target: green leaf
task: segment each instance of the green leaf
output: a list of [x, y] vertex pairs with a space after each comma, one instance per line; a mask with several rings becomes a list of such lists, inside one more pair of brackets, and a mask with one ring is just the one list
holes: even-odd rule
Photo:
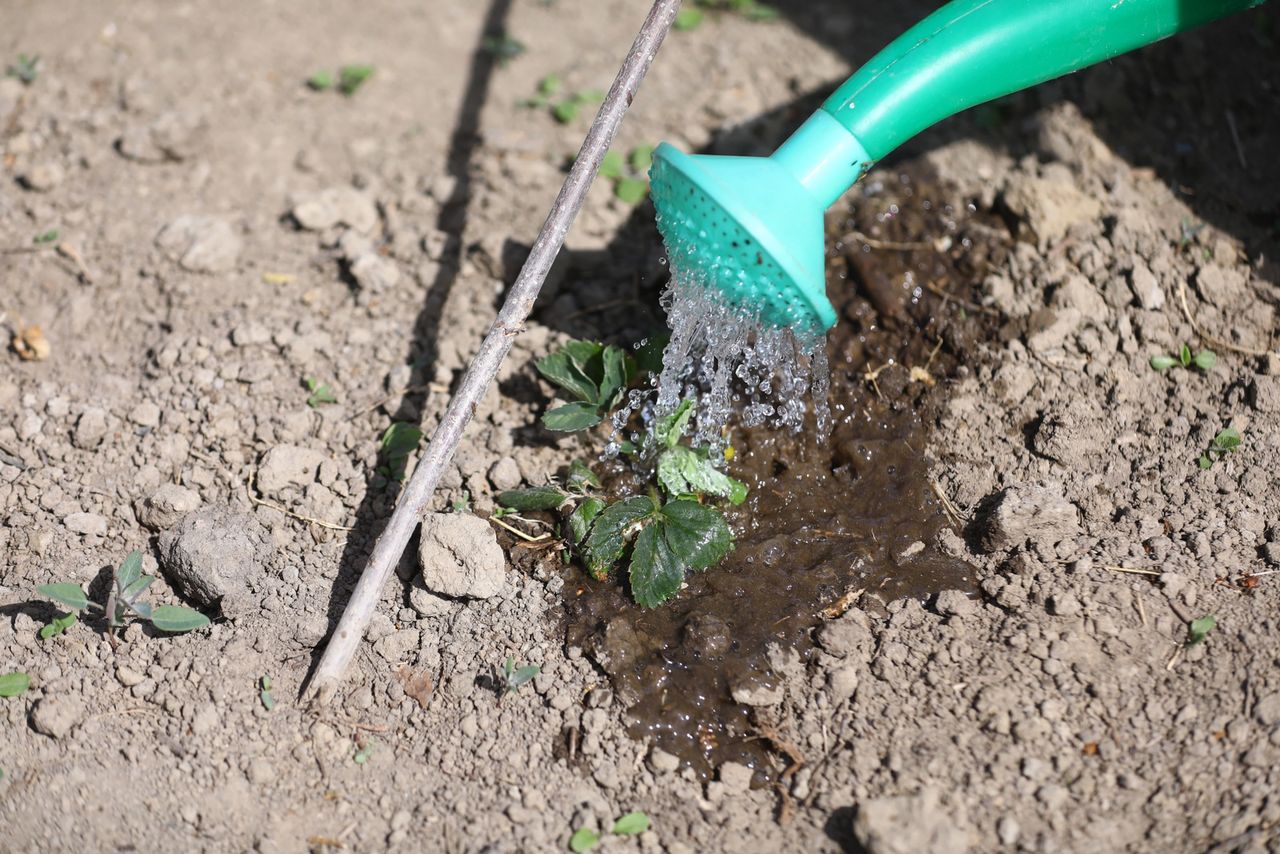
[[505, 67], [510, 60], [524, 53], [526, 49], [524, 44], [504, 33], [498, 36], [487, 36], [481, 41], [482, 48], [497, 58], [501, 66]]
[[656, 607], [671, 597], [681, 588], [685, 575], [685, 566], [673, 552], [662, 530], [663, 524], [650, 524], [639, 532], [632, 554], [629, 573], [630, 584], [633, 596], [640, 606], [646, 608]]
[[346, 65], [339, 69], [338, 89], [343, 95], [351, 96], [374, 74], [374, 67], [370, 65]]
[[640, 174], [647, 173], [652, 164], [653, 158], [654, 147], [649, 145], [641, 145], [632, 149], [629, 157], [631, 168], [634, 172]]
[[145, 575], [138, 578], [131, 584], [120, 591], [119, 597], [127, 602], [132, 603], [154, 582], [155, 577]]
[[54, 600], [74, 610], [82, 610], [90, 604], [86, 595], [79, 585], [67, 583], [54, 583], [50, 584], [40, 585], [36, 588], [41, 595]]
[[674, 411], [660, 418], [655, 429], [655, 437], [659, 443], [668, 448], [675, 447], [686, 430], [694, 410], [694, 402], [690, 398], [682, 401]]
[[393, 460], [405, 457], [416, 450], [422, 437], [422, 432], [416, 425], [406, 422], [393, 422], [386, 430], [381, 439], [381, 450], [387, 458]]
[[1204, 641], [1209, 633], [1216, 627], [1216, 618], [1210, 614], [1195, 620], [1190, 623], [1187, 641], [1187, 646], [1194, 646]]
[[592, 524], [606, 506], [606, 504], [601, 498], [589, 497], [582, 501], [569, 516], [568, 523], [570, 538], [574, 545], [581, 545], [588, 533]]
[[589, 571], [597, 579], [603, 579], [622, 555], [629, 530], [633, 525], [650, 516], [658, 509], [648, 496], [632, 496], [608, 506], [597, 516], [585, 541], [584, 549]]
[[606, 346], [596, 342], [585, 340], [570, 340], [563, 347], [561, 351], [567, 356], [582, 375], [591, 378], [593, 382], [597, 382], [602, 373], [601, 366], [601, 358]]
[[674, 30], [683, 31], [689, 31], [694, 29], [702, 23], [704, 16], [703, 11], [693, 8], [687, 8], [678, 12], [673, 23]]
[[1150, 366], [1157, 371], [1164, 371], [1178, 364], [1177, 359], [1171, 356], [1165, 355], [1157, 355], [1150, 358]]
[[732, 534], [722, 515], [715, 509], [686, 498], [669, 502], [661, 510], [665, 537], [673, 553], [693, 570], [705, 569], [717, 563], [727, 555], [732, 546]]
[[1198, 461], [1199, 467], [1203, 470], [1207, 470], [1211, 468], [1213, 464], [1213, 460], [1206, 455], [1202, 454]]
[[621, 178], [624, 176], [625, 162], [623, 155], [616, 151], [610, 149], [605, 155], [598, 170], [598, 175], [607, 178]]
[[1229, 452], [1233, 451], [1240, 446], [1242, 440], [1239, 432], [1235, 429], [1230, 427], [1222, 430], [1216, 435], [1213, 441], [1214, 448], [1223, 452]]
[[315, 72], [307, 81], [307, 86], [316, 91], [323, 91], [333, 87], [333, 76], [328, 70], [322, 69]]
[[616, 835], [634, 835], [642, 833], [648, 830], [650, 826], [650, 820], [644, 812], [634, 810], [619, 818], [614, 824], [611, 832]]
[[627, 376], [626, 355], [622, 349], [616, 346], [611, 345], [606, 347], [602, 354], [603, 372], [598, 403], [602, 408], [611, 408], [615, 406], [626, 390], [628, 380]]
[[206, 626], [210, 623], [209, 618], [197, 611], [182, 606], [166, 605], [161, 605], [154, 608], [151, 618], [152, 625], [163, 631], [174, 633], [182, 633]]
[[371, 742], [360, 748], [353, 757], [355, 764], [362, 765], [368, 761], [372, 754], [374, 747], [373, 743]]
[[640, 203], [648, 193], [649, 187], [648, 182], [642, 179], [628, 177], [618, 181], [614, 189], [615, 196], [624, 203], [632, 205]]
[[310, 393], [305, 403], [310, 407], [315, 408], [322, 404], [336, 403], [337, 399], [330, 385], [319, 381], [317, 379], [308, 377], [305, 381], [306, 386]]
[[1192, 356], [1189, 346], [1185, 344], [1179, 350], [1178, 358], [1179, 362], [1183, 367], [1187, 367], [1191, 364]]
[[569, 849], [576, 854], [582, 854], [592, 848], [599, 842], [600, 838], [599, 834], [595, 831], [587, 827], [583, 827], [574, 832], [569, 841]]
[[779, 14], [778, 10], [771, 6], [762, 3], [750, 2], [743, 11], [744, 16], [749, 20], [755, 22], [762, 22], [774, 20], [778, 18]]
[[590, 427], [600, 422], [602, 418], [596, 406], [592, 404], [578, 402], [566, 404], [544, 413], [542, 418], [544, 426], [551, 430], [561, 432], [573, 432]]
[[[137, 602], [118, 602], [118, 609], [121, 605], [126, 609], [132, 611], [144, 620], [153, 620], [153, 607], [149, 603]], [[119, 611], [116, 621], [117, 625], [125, 615], [125, 611]]]
[[43, 640], [63, 633], [69, 628], [77, 622], [77, 616], [73, 613], [56, 617], [49, 623], [40, 629], [39, 636]]
[[567, 494], [553, 486], [539, 486], [530, 488], [504, 491], [497, 496], [498, 503], [505, 507], [509, 507], [518, 511], [554, 510], [564, 503]]
[[262, 704], [267, 711], [271, 711], [274, 707], [275, 703], [274, 699], [270, 692], [272, 685], [270, 677], [265, 675], [260, 678], [259, 688], [260, 686], [260, 700]]
[[116, 571], [115, 578], [118, 591], [123, 591], [138, 580], [141, 574], [142, 556], [140, 551], [136, 550], [127, 556]]
[[548, 98], [558, 93], [562, 86], [562, 78], [558, 75], [553, 73], [545, 76], [539, 81], [537, 88], [538, 94], [545, 98]]
[[23, 693], [28, 689], [30, 682], [28, 674], [21, 672], [10, 672], [12, 673], [0, 674], [0, 697], [12, 697]]
[[670, 339], [670, 335], [654, 335], [644, 341], [636, 351], [635, 355], [636, 371], [654, 374], [661, 372], [663, 365], [662, 359], [665, 348]]
[[706, 494], [729, 499], [735, 504], [740, 504], [745, 499], [747, 491], [745, 485], [718, 470], [704, 454], [682, 445], [677, 445], [661, 452], [658, 459], [657, 476], [660, 483], [672, 498], [689, 493]]
[[556, 386], [568, 392], [580, 401], [595, 404], [599, 398], [599, 388], [597, 383], [591, 379], [571, 356], [571, 349], [567, 346], [560, 351], [542, 358], [535, 363], [535, 367], [542, 376]]
[[1208, 372], [1216, 365], [1217, 357], [1215, 352], [1207, 348], [1196, 353], [1192, 361], [1195, 367], [1203, 372]]
[[554, 105], [552, 109], [552, 113], [556, 120], [563, 124], [569, 123], [577, 117], [580, 108], [578, 102], [573, 99], [566, 99]]
[[580, 494], [584, 493], [590, 488], [601, 488], [601, 481], [585, 462], [576, 459], [571, 462], [566, 479], [566, 485], [569, 490]]
[[516, 668], [512, 673], [507, 676], [507, 684], [511, 690], [515, 690], [535, 677], [540, 671], [540, 667], [532, 665]]
[[38, 244], [43, 244], [52, 242], [57, 240], [59, 236], [59, 231], [56, 229], [52, 229], [38, 235], [33, 239], [33, 243]]
[[515, 668], [515, 660], [513, 656], [508, 656], [505, 660], [503, 668], [505, 678], [509, 680]]

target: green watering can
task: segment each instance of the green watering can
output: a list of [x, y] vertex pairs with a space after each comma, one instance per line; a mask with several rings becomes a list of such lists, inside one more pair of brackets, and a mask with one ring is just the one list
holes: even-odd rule
[[811, 340], [833, 326], [837, 316], [825, 293], [823, 212], [880, 159], [929, 126], [970, 107], [1068, 73], [1263, 2], [1259, 0], [954, 0], [912, 27], [848, 79], [770, 158], [689, 155], [664, 142], [657, 148], [651, 172], [651, 194], [674, 272], [698, 281], [767, 326], [786, 327]]

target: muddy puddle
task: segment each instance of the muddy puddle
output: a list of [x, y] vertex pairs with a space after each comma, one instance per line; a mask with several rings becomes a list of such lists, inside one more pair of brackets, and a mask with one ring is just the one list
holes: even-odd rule
[[863, 608], [904, 596], [924, 599], [941, 590], [972, 587], [967, 566], [938, 548], [939, 532], [954, 525], [930, 484], [925, 457], [931, 417], [949, 378], [969, 359], [971, 346], [992, 326], [984, 312], [970, 301], [989, 263], [999, 265], [1008, 235], [995, 217], [948, 205], [942, 192], [921, 168], [912, 168], [872, 182], [828, 214], [828, 290], [841, 318], [827, 341], [832, 370], [831, 403], [836, 425], [829, 441], [767, 428], [733, 430], [730, 473], [751, 485], [749, 502], [728, 513], [738, 545], [720, 567], [690, 577], [688, 586], [671, 604], [648, 612], [636, 608], [622, 583], [597, 584], [578, 574], [567, 583], [568, 643], [584, 647], [607, 671], [626, 710], [628, 731], [675, 755], [703, 776], [728, 759], [756, 768], [759, 783], [776, 774], [782, 763], [770, 754], [750, 704], [774, 690], [768, 660], [771, 645], [809, 655], [813, 627], [861, 595]]

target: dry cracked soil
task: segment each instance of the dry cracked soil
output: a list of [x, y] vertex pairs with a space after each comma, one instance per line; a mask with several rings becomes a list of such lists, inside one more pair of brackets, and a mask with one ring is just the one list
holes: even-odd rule
[[[397, 494], [396, 467], [378, 442], [392, 422], [419, 424], [428, 439], [561, 182], [593, 107], [564, 123], [527, 101], [551, 73], [569, 94], [606, 89], [647, 5], [637, 0], [487, 0], [473, 3], [7, 2], [0, 20], [0, 202], [0, 673], [28, 673], [29, 689], [0, 701], [0, 848], [7, 850], [558, 851], [580, 827], [601, 831], [600, 851], [1280, 851], [1280, 354], [1274, 341], [1280, 297], [1280, 11], [1266, 6], [943, 122], [880, 165], [829, 213], [829, 286], [842, 317], [829, 345], [838, 422], [831, 446], [767, 432], [746, 433], [733, 470], [757, 496], [732, 518], [741, 548], [654, 617], [489, 521], [497, 490], [544, 482], [595, 445], [544, 431], [537, 420], [554, 397], [531, 363], [571, 336], [634, 344], [661, 329], [662, 250], [649, 204], [627, 205], [598, 181], [537, 308], [466, 436], [427, 526], [388, 587], [339, 697], [317, 710], [297, 695]], [[624, 123], [618, 149], [665, 140], [704, 152], [765, 153], [846, 73], [932, 7], [929, 3], [788, 2], [773, 21], [720, 12], [669, 38]], [[102, 596], [111, 568], [140, 549], [154, 602], [200, 606], [213, 625], [178, 637], [131, 625], [113, 644], [93, 618], [45, 640], [38, 632], [58, 611], [34, 587], [67, 580]], [[768, 596], [764, 567], [779, 586], [772, 626], [733, 627], [719, 596]], [[374, 74], [350, 96], [305, 85], [318, 70], [369, 63]], [[508, 656], [541, 669], [529, 684], [499, 699], [496, 669]], [[1217, 354], [1209, 371], [1148, 364], [1185, 346]], [[639, 835], [609, 835], [614, 819], [640, 809], [652, 825]], [[721, 669], [694, 669], [685, 653], [715, 648]], [[1231, 452], [1208, 453], [1226, 427], [1242, 437]], [[307, 379], [330, 385], [334, 402], [311, 399]], [[1189, 625], [1211, 615], [1216, 625], [1194, 644]]]

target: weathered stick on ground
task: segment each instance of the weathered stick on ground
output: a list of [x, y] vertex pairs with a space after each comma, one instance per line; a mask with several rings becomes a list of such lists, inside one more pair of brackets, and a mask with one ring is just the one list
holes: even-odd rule
[[422, 511], [455, 452], [465, 428], [527, 318], [626, 111], [677, 13], [681, 0], [656, 0], [596, 117], [526, 261], [404, 491], [394, 512], [379, 539], [306, 690], [320, 705], [331, 699], [370, 621], [382, 588], [420, 521]]

